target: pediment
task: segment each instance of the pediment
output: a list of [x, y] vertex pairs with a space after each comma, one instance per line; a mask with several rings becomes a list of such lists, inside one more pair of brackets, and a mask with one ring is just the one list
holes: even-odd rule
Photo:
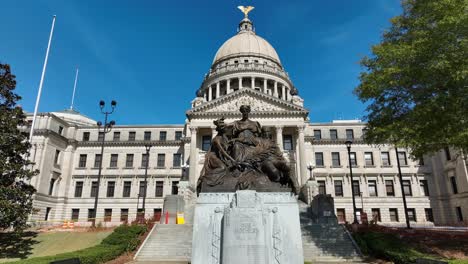
[[272, 114], [270, 115], [279, 114], [281, 115], [286, 114], [296, 115], [298, 114], [308, 116], [308, 110], [302, 107], [266, 94], [250, 89], [242, 89], [209, 102], [204, 103], [186, 112], [188, 117], [195, 115], [217, 115], [221, 114], [226, 115], [237, 115], [239, 112], [240, 105], [250, 105], [252, 113], [257, 115], [260, 114]]

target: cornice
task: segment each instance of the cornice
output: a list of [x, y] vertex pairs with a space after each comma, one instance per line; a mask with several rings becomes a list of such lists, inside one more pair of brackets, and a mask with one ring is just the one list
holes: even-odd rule
[[[182, 146], [184, 142], [183, 140], [149, 140], [151, 141], [145, 140], [137, 140], [133, 141], [104, 141], [104, 145], [107, 146], [142, 146], [142, 147], [146, 145], [159, 146]], [[101, 146], [101, 142], [99, 141], [80, 141], [79, 143], [78, 141], [78, 146], [82, 147], [89, 146]]]

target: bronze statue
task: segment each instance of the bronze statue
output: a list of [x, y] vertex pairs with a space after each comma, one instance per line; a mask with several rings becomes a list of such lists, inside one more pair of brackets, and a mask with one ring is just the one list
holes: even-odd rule
[[243, 118], [230, 124], [225, 124], [223, 118], [214, 121], [218, 134], [213, 138], [211, 147], [205, 157], [205, 162], [198, 183], [197, 192], [231, 192], [236, 190], [249, 189], [253, 189], [259, 191], [290, 191], [297, 192], [297, 182], [290, 174], [290, 169], [276, 144], [270, 139], [269, 139], [259, 123], [249, 119], [250, 105], [243, 105], [239, 108]]

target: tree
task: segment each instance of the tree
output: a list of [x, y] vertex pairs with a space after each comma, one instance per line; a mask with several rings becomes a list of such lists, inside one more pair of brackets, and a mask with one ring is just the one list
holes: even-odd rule
[[368, 104], [366, 120], [369, 124], [365, 139], [370, 143], [379, 143], [390, 142], [403, 147], [409, 147], [413, 155], [417, 157], [434, 152], [449, 146], [468, 151], [468, 84], [467, 80], [468, 66], [468, 0], [403, 0], [402, 5], [403, 13], [391, 19], [391, 28], [384, 32], [381, 43], [372, 47], [372, 56], [364, 57], [360, 62], [364, 69], [360, 76], [360, 83], [354, 92], [360, 100]]
[[35, 192], [35, 188], [28, 183], [31, 178], [38, 173], [29, 168], [32, 163], [27, 158], [31, 146], [27, 140], [27, 133], [21, 132], [19, 128], [25, 126], [25, 116], [22, 109], [15, 103], [22, 98], [13, 92], [15, 88], [16, 84], [15, 76], [11, 74], [9, 65], [0, 63], [0, 168], [0, 229], [6, 229], [12, 227], [16, 230], [21, 230], [27, 227], [27, 221], [28, 217], [33, 211], [32, 197]]

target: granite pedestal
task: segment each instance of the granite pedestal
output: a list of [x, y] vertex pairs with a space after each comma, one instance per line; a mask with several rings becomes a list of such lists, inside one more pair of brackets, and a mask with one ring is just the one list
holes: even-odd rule
[[195, 211], [193, 230], [192, 257], [192, 264], [226, 264], [243, 263], [268, 264], [277, 263], [300, 264], [304, 263], [298, 205], [294, 195], [287, 192], [260, 192], [245, 190], [234, 193], [201, 193], [197, 200]]

